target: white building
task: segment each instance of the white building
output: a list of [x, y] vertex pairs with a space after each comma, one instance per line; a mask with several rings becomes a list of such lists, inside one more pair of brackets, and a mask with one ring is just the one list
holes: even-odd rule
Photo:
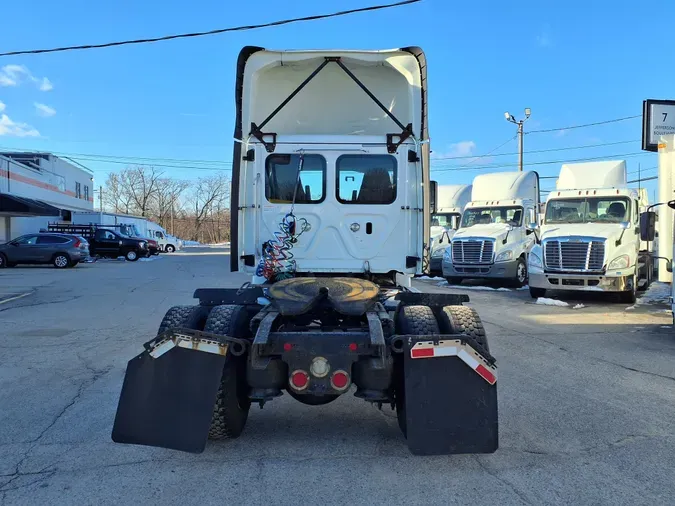
[[0, 152], [0, 243], [27, 233], [37, 232], [42, 228], [46, 228], [50, 221], [71, 221], [71, 212], [93, 211], [93, 172], [82, 165], [47, 153]]

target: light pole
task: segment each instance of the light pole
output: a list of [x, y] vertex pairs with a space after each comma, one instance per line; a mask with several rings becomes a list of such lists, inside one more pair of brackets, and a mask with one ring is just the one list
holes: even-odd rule
[[519, 171], [523, 172], [523, 126], [524, 122], [528, 120], [531, 114], [531, 108], [525, 108], [525, 118], [518, 121], [509, 112], [505, 112], [505, 116], [506, 120], [515, 124], [518, 126], [519, 148]]

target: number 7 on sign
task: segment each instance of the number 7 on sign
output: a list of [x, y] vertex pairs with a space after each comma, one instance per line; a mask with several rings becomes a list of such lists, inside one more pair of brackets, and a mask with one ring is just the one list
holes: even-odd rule
[[665, 122], [668, 114], [667, 112], [663, 112], [662, 115], [663, 113], [663, 122]]

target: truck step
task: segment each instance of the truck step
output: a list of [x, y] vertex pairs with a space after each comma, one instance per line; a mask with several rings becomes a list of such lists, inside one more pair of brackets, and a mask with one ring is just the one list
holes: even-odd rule
[[642, 279], [638, 280], [638, 288], [640, 288], [647, 287], [648, 283], [648, 280], [646, 279]]

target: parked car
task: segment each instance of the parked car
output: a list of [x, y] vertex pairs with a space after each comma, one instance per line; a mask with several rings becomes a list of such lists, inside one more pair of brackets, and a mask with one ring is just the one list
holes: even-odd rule
[[7, 267], [12, 267], [18, 264], [52, 264], [57, 268], [73, 267], [89, 256], [89, 243], [81, 237], [69, 234], [39, 233], [23, 235], [0, 246], [0, 268]]
[[115, 258], [123, 256], [129, 261], [135, 261], [140, 258], [149, 256], [148, 241], [144, 239], [134, 238], [123, 235], [112, 229], [106, 228], [100, 228], [95, 225], [79, 225], [57, 224], [49, 224], [49, 231], [63, 233], [67, 232], [80, 235], [86, 238], [89, 242], [89, 247], [91, 255], [105, 258]]

